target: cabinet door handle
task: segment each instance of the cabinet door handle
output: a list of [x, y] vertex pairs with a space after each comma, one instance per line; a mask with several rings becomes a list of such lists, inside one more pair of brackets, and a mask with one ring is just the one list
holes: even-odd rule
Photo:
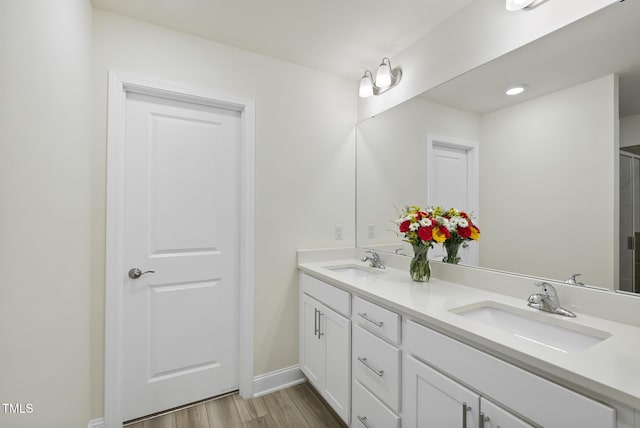
[[469, 406], [468, 406], [466, 402], [463, 402], [462, 405], [462, 428], [467, 428], [467, 413], [473, 409]]
[[318, 335], [319, 331], [318, 322], [318, 313], [319, 313], [318, 309], [314, 308], [314, 336], [319, 337]]
[[319, 339], [325, 334], [322, 332], [322, 328], [321, 317], [325, 315], [320, 311], [318, 309], [318, 337]]
[[385, 324], [381, 321], [377, 321], [372, 319], [368, 317], [367, 313], [358, 313], [358, 316], [375, 325], [378, 327], [381, 327]]
[[365, 417], [357, 416], [357, 418], [365, 428], [371, 428], [367, 422], [367, 418]]
[[488, 421], [491, 419], [482, 412], [480, 412], [479, 424], [479, 428], [483, 428], [485, 427], [484, 423]]
[[383, 377], [384, 371], [375, 367], [369, 362], [368, 361], [366, 357], [365, 358], [361, 357], [357, 357], [358, 360], [366, 367], [372, 371], [377, 375], [380, 377]]

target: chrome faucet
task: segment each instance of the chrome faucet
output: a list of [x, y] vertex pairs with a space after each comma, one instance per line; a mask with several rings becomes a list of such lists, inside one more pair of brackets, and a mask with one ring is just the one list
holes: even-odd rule
[[572, 285], [584, 286], [585, 284], [582, 282], [577, 281], [576, 277], [581, 276], [581, 274], [579, 273], [573, 273], [575, 274], [571, 274], [568, 279], [564, 281], [564, 283]]
[[542, 293], [535, 293], [528, 297], [528, 306], [544, 311], [568, 317], [577, 317], [574, 313], [561, 307], [555, 288], [550, 284], [546, 282], [536, 282], [535, 285], [542, 288]]
[[373, 250], [365, 252], [371, 256], [366, 256], [361, 259], [362, 262], [366, 262], [369, 261], [371, 267], [376, 268], [385, 269], [385, 267], [381, 260], [380, 255], [374, 250]]

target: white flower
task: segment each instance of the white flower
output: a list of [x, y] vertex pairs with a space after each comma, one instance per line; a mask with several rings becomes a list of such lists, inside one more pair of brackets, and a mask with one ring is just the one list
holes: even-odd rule
[[411, 214], [400, 218], [396, 220], [396, 223], [400, 224], [406, 221], [410, 221], [416, 216], [414, 215], [412, 216]]
[[419, 222], [421, 226], [426, 227], [430, 227], [432, 225], [432, 221], [431, 220], [427, 218], [424, 218], [419, 221]]
[[412, 231], [416, 231], [420, 228], [420, 224], [418, 222], [414, 222], [410, 224], [409, 229]]
[[467, 220], [467, 219], [460, 217], [458, 221], [458, 225], [462, 228], [466, 228], [470, 225], [469, 224]]
[[456, 223], [453, 217], [452, 219], [443, 218], [442, 221], [442, 225], [445, 227], [451, 232], [456, 230]]

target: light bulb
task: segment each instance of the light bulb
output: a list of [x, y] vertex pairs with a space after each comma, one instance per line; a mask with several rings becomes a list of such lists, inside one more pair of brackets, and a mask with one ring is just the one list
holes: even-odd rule
[[531, 5], [534, 1], [535, 0], [506, 0], [506, 6], [505, 6], [508, 11], [515, 11], [520, 10], [526, 7]]
[[505, 92], [505, 94], [510, 95], [517, 95], [523, 92], [527, 89], [527, 86], [525, 85], [518, 85], [508, 88]]
[[375, 83], [377, 87], [382, 88], [388, 88], [391, 84], [391, 72], [390, 63], [385, 63], [384, 58], [383, 61], [379, 66], [376, 73]]
[[369, 73], [365, 73], [360, 81], [359, 92], [359, 96], [362, 97], [369, 97], [373, 95], [373, 83]]

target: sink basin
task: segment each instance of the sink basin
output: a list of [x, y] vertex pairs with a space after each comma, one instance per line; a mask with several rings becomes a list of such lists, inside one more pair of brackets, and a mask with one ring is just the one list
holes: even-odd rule
[[358, 265], [352, 264], [354, 265], [347, 265], [327, 266], [326, 268], [332, 271], [348, 277], [354, 279], [374, 279], [378, 275], [382, 274], [384, 271], [380, 269], [375, 268], [371, 268], [364, 266]]
[[577, 324], [567, 322], [563, 319], [559, 319], [554, 315], [527, 311], [494, 302], [487, 301], [476, 304], [453, 309], [451, 311], [463, 317], [509, 333], [518, 338], [551, 349], [565, 353], [573, 353], [582, 351], [591, 347], [611, 336], [611, 334], [603, 331]]

